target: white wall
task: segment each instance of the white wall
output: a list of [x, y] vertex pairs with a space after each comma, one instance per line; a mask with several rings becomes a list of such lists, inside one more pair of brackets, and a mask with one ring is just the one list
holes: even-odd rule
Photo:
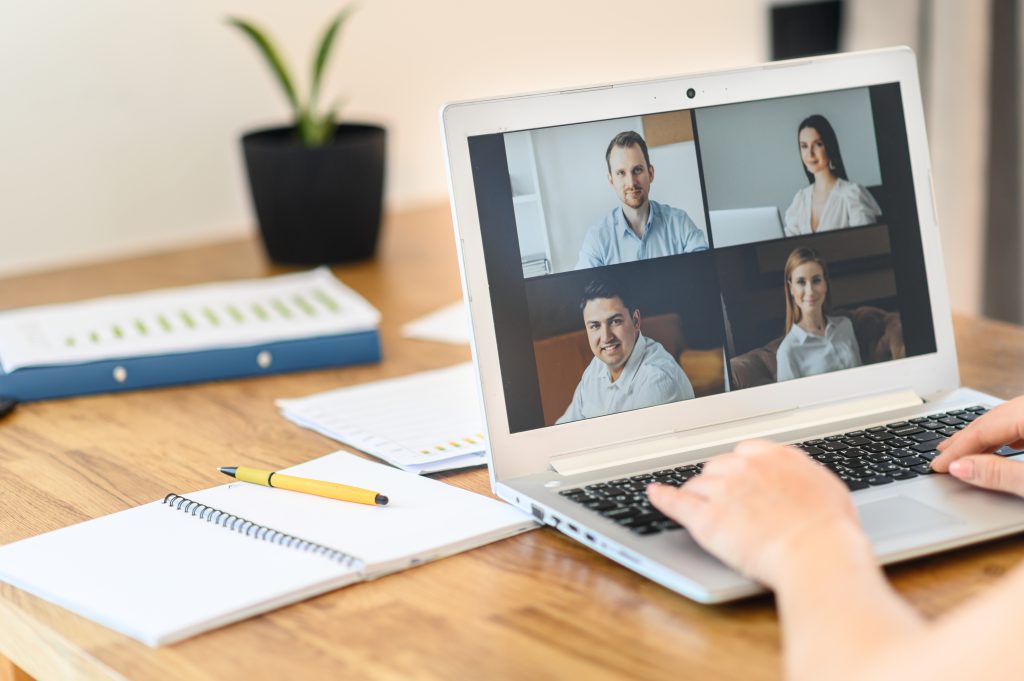
[[[245, 234], [254, 226], [237, 138], [245, 130], [285, 120], [285, 102], [253, 48], [222, 21], [231, 12], [260, 21], [278, 37], [285, 55], [306, 74], [314, 37], [342, 3], [317, 0], [283, 3], [270, 0], [111, 0], [3, 0], [0, 11], [0, 275]], [[381, 121], [390, 129], [387, 201], [392, 208], [445, 200], [446, 188], [437, 118], [438, 106], [450, 100], [745, 65], [763, 60], [767, 55], [764, 0], [656, 0], [626, 7], [610, 0], [519, 0], [511, 2], [444, 0], [360, 0], [358, 12], [345, 31], [323, 93], [349, 95], [348, 116]]]
[[911, 45], [928, 65], [922, 82], [937, 208], [951, 303], [953, 309], [974, 314], [981, 314], [985, 208], [984, 195], [988, 125], [988, 68], [990, 0], [934, 0], [930, 2], [931, 21], [923, 37], [917, 13], [922, 0], [850, 0], [847, 9], [848, 39], [844, 49], [867, 49], [898, 44]]
[[859, 88], [821, 94], [814, 94], [698, 109], [696, 115], [709, 210], [776, 206], [783, 217], [797, 192], [809, 185], [799, 152], [797, 127], [802, 120], [813, 114], [822, 114], [833, 127], [849, 180], [868, 187], [881, 184], [876, 138], [868, 88]]

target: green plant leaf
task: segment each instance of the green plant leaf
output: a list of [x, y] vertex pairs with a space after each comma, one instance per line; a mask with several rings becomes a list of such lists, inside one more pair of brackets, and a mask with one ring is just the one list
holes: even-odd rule
[[334, 129], [336, 123], [337, 111], [346, 103], [344, 99], [339, 98], [334, 101], [325, 114], [319, 122], [320, 140], [319, 144], [322, 144], [333, 135]]
[[272, 70], [283, 88], [294, 113], [296, 126], [301, 128], [301, 121], [303, 113], [292, 79], [278, 51], [264, 31], [247, 20], [230, 17], [226, 20], [252, 39], [268, 62]]
[[320, 41], [313, 64], [310, 100], [310, 109], [315, 110], [320, 88], [321, 81], [328, 58], [339, 30], [355, 9], [355, 5], [350, 5], [338, 13], [334, 19], [329, 23]]

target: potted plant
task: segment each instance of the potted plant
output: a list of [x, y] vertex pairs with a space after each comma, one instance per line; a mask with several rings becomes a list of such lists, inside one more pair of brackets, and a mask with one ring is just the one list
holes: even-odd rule
[[252, 197], [264, 244], [270, 258], [276, 262], [292, 264], [336, 263], [367, 258], [374, 254], [380, 227], [385, 157], [385, 130], [377, 125], [337, 122], [338, 102], [333, 103], [323, 114], [318, 111], [321, 81], [336, 37], [351, 12], [347, 7], [329, 22], [314, 54], [308, 99], [302, 101], [286, 65], [266, 32], [247, 20], [232, 17], [227, 20], [255, 43], [282, 87], [292, 109], [294, 120], [290, 126], [260, 130], [243, 135], [242, 142]]

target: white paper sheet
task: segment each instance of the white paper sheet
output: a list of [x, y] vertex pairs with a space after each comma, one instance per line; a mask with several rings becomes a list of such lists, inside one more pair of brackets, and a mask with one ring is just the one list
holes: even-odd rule
[[226, 282], [101, 298], [73, 303], [25, 308], [0, 313], [0, 365], [8, 374], [21, 367], [72, 364], [108, 359], [177, 353], [371, 330], [379, 323], [379, 313], [360, 296], [339, 282], [326, 267], [307, 272], [260, 279]]
[[296, 423], [354, 447], [406, 470], [426, 473], [484, 464], [486, 448], [475, 376], [472, 366], [466, 363], [443, 369], [319, 393], [304, 398], [276, 400], [284, 416]]
[[402, 328], [402, 335], [407, 338], [444, 342], [454, 344], [468, 344], [470, 340], [469, 324], [466, 307], [464, 301], [460, 300], [422, 317], [407, 323]]

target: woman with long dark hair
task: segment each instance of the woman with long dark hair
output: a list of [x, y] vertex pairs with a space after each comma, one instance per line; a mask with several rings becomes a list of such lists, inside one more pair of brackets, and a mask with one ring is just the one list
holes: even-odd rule
[[881, 214], [881, 209], [868, 190], [859, 184], [849, 181], [836, 135], [826, 117], [816, 114], [803, 120], [798, 127], [798, 143], [801, 160], [809, 185], [797, 192], [785, 215], [785, 236], [794, 236], [876, 223]]

